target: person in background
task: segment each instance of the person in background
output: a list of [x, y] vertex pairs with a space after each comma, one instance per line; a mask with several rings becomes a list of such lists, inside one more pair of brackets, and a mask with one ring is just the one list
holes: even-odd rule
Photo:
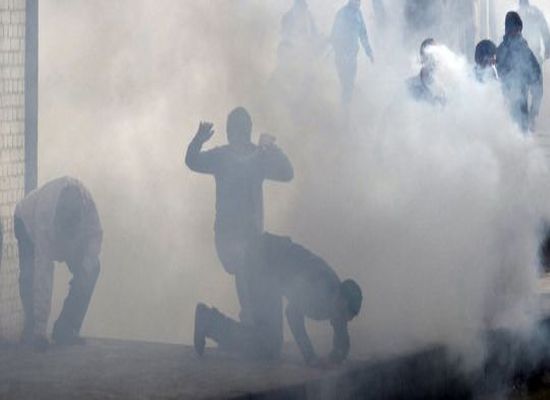
[[505, 24], [505, 35], [502, 43], [498, 46], [496, 54], [496, 65], [498, 74], [503, 86], [503, 92], [509, 103], [512, 118], [520, 127], [524, 133], [534, 130], [536, 119], [539, 113], [543, 95], [543, 79], [540, 65], [535, 56], [522, 36], [523, 24], [522, 20], [518, 13], [512, 11], [506, 15]]
[[335, 18], [330, 39], [334, 51], [336, 67], [341, 85], [342, 95], [342, 103], [347, 104], [351, 103], [357, 71], [357, 58], [359, 50], [359, 42], [360, 42], [367, 56], [374, 63], [374, 57], [372, 49], [369, 42], [367, 30], [361, 11], [361, 0], [349, 0], [347, 4], [339, 10]]
[[384, 4], [384, 0], [372, 0], [372, 5], [374, 12], [375, 17], [377, 26], [378, 28], [383, 29], [386, 27], [387, 21], [387, 12]]
[[498, 74], [496, 68], [496, 45], [491, 41], [486, 39], [479, 42], [476, 47], [475, 52], [475, 62], [474, 73], [478, 82], [483, 83], [498, 80]]
[[55, 323], [52, 336], [54, 343], [64, 345], [83, 344], [84, 340], [79, 335], [100, 271], [100, 262], [99, 257], [102, 241], [102, 228], [94, 201], [90, 193], [80, 181], [70, 177], [63, 177], [51, 181], [31, 192], [16, 204], [14, 219], [14, 232], [18, 244], [20, 275], [20, 293], [24, 314], [24, 325], [21, 339], [24, 344], [31, 345], [40, 350], [46, 349], [49, 344], [46, 333], [51, 304], [54, 267], [54, 261], [66, 263], [73, 277], [70, 283], [70, 288], [59, 317]]
[[289, 11], [284, 14], [281, 23], [281, 42], [279, 48], [279, 56], [284, 59], [297, 57], [301, 58], [305, 56], [312, 57], [316, 52], [320, 45], [320, 38], [313, 16], [310, 11], [306, 0], [294, 0], [294, 5]]
[[436, 86], [435, 79], [435, 74], [437, 66], [436, 60], [431, 48], [437, 44], [433, 38], [427, 38], [421, 43], [420, 50], [420, 56], [421, 68], [419, 74], [408, 79], [406, 83], [409, 94], [415, 101], [432, 105], [444, 106], [446, 102], [446, 99], [443, 91]]
[[536, 56], [537, 60], [541, 66], [550, 56], [550, 30], [546, 19], [542, 11], [537, 7], [531, 4], [529, 0], [519, 0], [519, 5], [518, 12], [523, 22], [524, 27], [523, 31], [523, 35], [527, 42], [530, 48]]

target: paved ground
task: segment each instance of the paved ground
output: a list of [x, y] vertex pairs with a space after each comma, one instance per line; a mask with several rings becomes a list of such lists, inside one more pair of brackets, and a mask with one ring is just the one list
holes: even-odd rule
[[0, 399], [145, 399], [194, 399], [237, 398], [252, 394], [265, 393], [296, 386], [341, 372], [324, 372], [305, 368], [297, 362], [288, 362], [284, 364], [244, 362], [221, 355], [212, 350], [203, 358], [199, 359], [190, 347], [167, 344], [132, 342], [109, 340], [92, 340], [85, 346], [66, 348], [55, 347], [43, 354], [37, 354], [28, 350], [5, 348], [0, 351]]
[[472, 396], [472, 381], [465, 380], [442, 348], [435, 347], [401, 358], [366, 362], [350, 362], [337, 370], [323, 371], [306, 368], [296, 359], [286, 356], [283, 363], [245, 362], [209, 349], [206, 357], [198, 358], [190, 347], [180, 345], [109, 340], [90, 340], [86, 346], [63, 348], [55, 347], [45, 353], [36, 353], [29, 350], [5, 347], [0, 349], [0, 399], [34, 400], [95, 399], [251, 399], [273, 400], [278, 399], [314, 400], [337, 399], [389, 399], [424, 400], [445, 398], [461, 400], [475, 398], [486, 400], [537, 400], [550, 398], [550, 383], [527, 395], [521, 390], [510, 394]]

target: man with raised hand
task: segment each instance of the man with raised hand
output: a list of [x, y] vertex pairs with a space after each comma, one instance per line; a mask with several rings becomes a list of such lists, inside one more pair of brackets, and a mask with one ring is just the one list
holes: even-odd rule
[[195, 172], [212, 175], [216, 183], [216, 198], [215, 241], [218, 256], [224, 268], [229, 274], [234, 275], [241, 309], [241, 320], [250, 321], [252, 302], [248, 293], [245, 265], [253, 252], [252, 244], [256, 242], [263, 232], [263, 181], [268, 180], [287, 182], [293, 179], [293, 168], [287, 157], [275, 143], [275, 138], [268, 135], [261, 135], [258, 146], [251, 141], [252, 129], [252, 121], [247, 109], [238, 106], [229, 114], [227, 120], [227, 134], [228, 144], [205, 151], [201, 149], [214, 134], [213, 123], [201, 122], [198, 131], [188, 147], [185, 160], [188, 167]]
[[73, 276], [61, 313], [54, 326], [52, 338], [56, 344], [66, 345], [83, 344], [83, 339], [79, 335], [82, 324], [87, 311], [100, 270], [99, 256], [102, 242], [102, 229], [94, 201], [90, 193], [79, 180], [69, 177], [63, 177], [51, 181], [25, 196], [16, 206], [14, 220], [14, 230], [18, 244], [20, 275], [20, 293], [24, 314], [24, 324], [22, 336], [22, 343], [34, 346], [37, 350], [45, 350], [49, 343], [46, 332], [51, 305], [54, 266], [54, 262], [65, 262]]

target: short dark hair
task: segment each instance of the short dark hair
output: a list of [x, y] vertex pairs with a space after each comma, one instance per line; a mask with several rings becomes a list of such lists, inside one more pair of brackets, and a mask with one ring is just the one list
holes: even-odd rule
[[436, 44], [436, 43], [435, 39], [431, 38], [427, 38], [421, 43], [420, 50], [420, 55], [421, 57], [425, 57], [427, 48]]
[[495, 55], [497, 49], [495, 44], [490, 40], [485, 39], [479, 42], [476, 47], [475, 52], [475, 60], [476, 64], [481, 65], [485, 63], [487, 59]]
[[513, 34], [518, 32], [522, 32], [523, 28], [523, 22], [519, 14], [515, 11], [511, 11], [506, 14], [505, 23], [505, 34]]
[[354, 280], [348, 279], [341, 283], [340, 289], [340, 293], [342, 297], [346, 300], [348, 310], [354, 317], [359, 314], [361, 307], [363, 298], [361, 288]]

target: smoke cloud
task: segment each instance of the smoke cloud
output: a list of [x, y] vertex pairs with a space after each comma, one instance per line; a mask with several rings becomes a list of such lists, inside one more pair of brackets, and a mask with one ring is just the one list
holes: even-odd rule
[[[330, 51], [312, 65], [305, 76], [276, 68], [280, 18], [293, 2], [266, 2], [251, 0], [203, 1], [150, 0], [86, 1], [51, 0], [41, 3], [39, 182], [62, 175], [73, 175], [84, 181], [96, 199], [105, 231], [101, 274], [84, 327], [84, 335], [191, 343], [194, 305], [201, 300], [235, 315], [238, 309], [233, 280], [222, 269], [213, 246], [214, 180], [188, 171], [183, 162], [184, 152], [201, 119], [215, 123], [216, 135], [208, 147], [225, 143], [225, 116], [236, 105], [248, 107], [254, 119], [254, 138], [265, 132], [273, 134], [294, 163], [296, 178], [291, 184], [265, 184], [266, 230], [289, 236], [321, 255], [335, 268], [341, 278], [354, 278], [363, 286], [365, 301], [361, 316], [351, 323], [353, 357], [364, 357], [405, 351], [442, 341], [474, 363], [482, 349], [478, 334], [488, 327], [509, 327], [528, 330], [537, 312], [535, 292], [541, 224], [548, 212], [546, 162], [536, 139], [523, 137], [510, 119], [498, 85], [477, 85], [467, 61], [440, 45], [434, 50], [441, 66], [437, 78], [447, 95], [447, 107], [435, 108], [410, 101], [403, 82], [418, 71], [417, 46], [403, 47], [400, 0], [387, 1], [388, 24], [377, 24], [369, 1], [362, 5], [377, 60], [373, 66], [360, 52], [357, 90], [349, 111], [339, 104], [339, 86]], [[334, 14], [346, 1], [309, 1], [320, 31], [328, 36]], [[68, 274], [58, 267], [54, 317], [65, 294]], [[327, 328], [311, 324], [323, 343]], [[549, 124], [543, 115], [538, 129], [543, 133]], [[501, 4], [498, 11], [503, 15], [508, 6]]]

